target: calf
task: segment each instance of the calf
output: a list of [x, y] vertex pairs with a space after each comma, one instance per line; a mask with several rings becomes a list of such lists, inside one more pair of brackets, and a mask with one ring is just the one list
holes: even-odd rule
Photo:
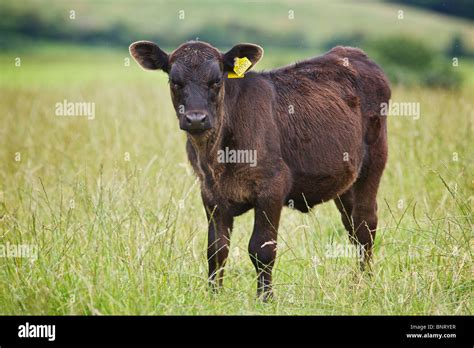
[[[168, 55], [153, 42], [139, 41], [130, 46], [131, 55], [145, 70], [162, 70], [168, 74], [172, 101], [182, 130], [187, 132], [187, 154], [191, 164], [201, 183], [201, 194], [208, 221], [208, 246], [209, 282], [214, 289], [222, 286], [224, 267], [227, 258], [234, 217], [254, 208], [255, 218], [248, 251], [257, 272], [258, 286], [257, 294], [265, 300], [272, 296], [272, 269], [276, 258], [277, 234], [281, 211], [284, 204], [306, 213], [314, 205], [330, 200], [334, 200], [351, 240], [364, 248], [362, 267], [368, 263], [371, 257], [377, 223], [376, 195], [387, 158], [386, 118], [381, 115], [380, 103], [388, 103], [391, 93], [388, 81], [381, 69], [360, 49], [345, 47], [335, 47], [324, 55], [266, 72], [250, 72], [239, 78], [231, 78], [235, 63], [246, 57], [250, 70], [263, 57], [263, 48], [253, 44], [238, 44], [224, 54], [205, 42], [186, 42]], [[235, 159], [235, 151], [250, 151], [255, 155], [252, 163], [239, 163]], [[234, 150], [234, 157], [222, 156]]]

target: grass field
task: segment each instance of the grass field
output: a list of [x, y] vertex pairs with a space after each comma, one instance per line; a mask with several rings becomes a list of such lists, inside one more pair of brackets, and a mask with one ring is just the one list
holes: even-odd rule
[[[71, 46], [49, 46], [30, 52], [4, 52], [0, 57], [2, 69], [0, 108], [0, 245], [30, 245], [37, 249], [37, 258], [0, 257], [0, 314], [396, 314], [440, 314], [473, 315], [473, 222], [472, 203], [473, 191], [474, 69], [470, 65], [459, 67], [467, 77], [462, 89], [454, 91], [398, 86], [393, 87], [393, 101], [420, 102], [421, 118], [389, 117], [389, 159], [378, 196], [379, 222], [372, 277], [360, 274], [354, 257], [331, 257], [327, 250], [345, 249], [350, 242], [333, 203], [317, 206], [307, 215], [285, 208], [281, 220], [277, 263], [274, 270], [275, 301], [265, 304], [255, 301], [256, 282], [253, 266], [246, 252], [253, 222], [253, 213], [248, 213], [236, 219], [222, 293], [213, 296], [207, 289], [207, 224], [201, 203], [199, 187], [185, 155], [185, 135], [179, 129], [170, 100], [166, 75], [162, 73], [145, 73], [133, 62], [128, 66], [123, 65], [129, 52]], [[64, 100], [95, 102], [95, 118], [55, 116], [55, 104]], [[267, 68], [321, 52], [281, 52], [269, 49], [260, 67]], [[21, 67], [15, 67], [13, 59], [21, 56]]]
[[[472, 210], [469, 198], [472, 193], [472, 86], [458, 93], [421, 89], [394, 88], [393, 100], [415, 100], [421, 103], [421, 119], [394, 117], [389, 119], [390, 157], [379, 194], [380, 228], [376, 243], [375, 272], [372, 278], [359, 275], [354, 258], [328, 258], [326, 251], [329, 245], [345, 245], [349, 242], [333, 203], [319, 206], [307, 215], [285, 209], [282, 219], [278, 260], [275, 271], [276, 302], [264, 305], [255, 302], [254, 271], [246, 252], [252, 224], [252, 213], [237, 219], [227, 271], [224, 294], [212, 297], [206, 289], [206, 220], [200, 201], [199, 186], [191, 172], [184, 151], [185, 136], [178, 130], [164, 74], [145, 74], [137, 66], [108, 68], [102, 77], [100, 64], [88, 73], [95, 76], [93, 84], [86, 76], [87, 64], [66, 65], [60, 75], [56, 63], [41, 63], [43, 68], [28, 68], [28, 60], [23, 60], [23, 68], [11, 68], [2, 86], [1, 151], [1, 235], [3, 243], [37, 245], [39, 259], [6, 258], [0, 259], [0, 313], [5, 314], [199, 314], [270, 313], [287, 314], [472, 314]], [[65, 99], [96, 102], [96, 118], [55, 116], [55, 104]], [[27, 83], [41, 78], [44, 84]]]

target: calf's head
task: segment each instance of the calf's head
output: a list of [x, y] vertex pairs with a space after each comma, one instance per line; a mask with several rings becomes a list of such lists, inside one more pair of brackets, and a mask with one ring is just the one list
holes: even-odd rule
[[162, 70], [168, 74], [172, 100], [179, 122], [180, 128], [195, 136], [202, 135], [222, 122], [223, 113], [222, 111], [225, 92], [224, 81], [228, 72], [233, 70], [235, 59], [245, 57], [249, 59], [252, 64], [249, 69], [253, 67], [263, 56], [263, 49], [259, 46], [252, 44], [239, 44], [235, 46], [226, 53], [222, 53], [212, 46], [204, 42], [191, 41], [183, 44], [170, 54], [165, 53], [159, 46], [152, 42], [146, 41], [137, 41], [130, 46], [130, 52], [139, 65], [146, 70]]

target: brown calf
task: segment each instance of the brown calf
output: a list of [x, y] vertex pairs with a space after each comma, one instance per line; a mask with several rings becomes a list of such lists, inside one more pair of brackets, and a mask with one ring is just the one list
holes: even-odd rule
[[336, 47], [324, 55], [266, 72], [249, 72], [242, 78], [228, 78], [228, 72], [233, 70], [236, 58], [249, 58], [252, 67], [263, 57], [263, 48], [252, 44], [238, 44], [225, 54], [205, 42], [187, 42], [168, 55], [152, 42], [140, 41], [130, 45], [130, 53], [144, 69], [151, 70], [161, 69], [169, 75], [171, 96], [181, 128], [187, 132], [187, 154], [193, 168], [200, 179], [202, 198], [209, 222], [208, 235], [209, 280], [213, 288], [222, 287], [223, 269], [227, 258], [234, 217], [251, 209], [255, 211], [254, 227], [249, 246], [249, 253], [257, 272], [259, 296], [266, 300], [272, 295], [272, 269], [276, 255], [277, 234], [281, 210], [285, 204], [304, 212], [314, 205], [330, 200], [334, 200], [352, 241], [364, 248], [363, 266], [370, 260], [377, 224], [377, 212], [376, 195], [387, 158], [386, 118], [381, 115], [381, 103], [388, 103], [391, 93], [387, 79], [382, 70], [359, 49], [347, 47]]

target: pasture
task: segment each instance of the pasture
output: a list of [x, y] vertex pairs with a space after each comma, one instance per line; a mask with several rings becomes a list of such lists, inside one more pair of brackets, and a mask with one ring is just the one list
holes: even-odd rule
[[[473, 227], [472, 198], [473, 192], [474, 68], [468, 64], [458, 67], [467, 80], [458, 91], [396, 84], [392, 89], [392, 101], [420, 103], [420, 117], [388, 116], [389, 158], [378, 195], [379, 227], [375, 244], [373, 275], [369, 276], [359, 273], [357, 260], [333, 201], [317, 206], [307, 215], [285, 208], [281, 219], [277, 260], [274, 270], [275, 301], [264, 304], [255, 300], [255, 271], [246, 250], [254, 218], [250, 212], [236, 219], [222, 293], [212, 295], [207, 288], [207, 224], [197, 181], [186, 158], [184, 133], [179, 129], [169, 95], [167, 77], [163, 72], [145, 73], [129, 57], [127, 49], [112, 49], [46, 44], [32, 50], [2, 52], [0, 56], [2, 73], [0, 85], [0, 240], [2, 245], [25, 245], [34, 248], [35, 257], [0, 257], [0, 314], [104, 314], [226, 314], [366, 315], [441, 314], [473, 315]], [[320, 49], [290, 51], [270, 48], [256, 70], [266, 69], [324, 52]], [[96, 103], [94, 117], [56, 115], [56, 104], [64, 101]], [[21, 66], [15, 66], [15, 57], [21, 57]]]

